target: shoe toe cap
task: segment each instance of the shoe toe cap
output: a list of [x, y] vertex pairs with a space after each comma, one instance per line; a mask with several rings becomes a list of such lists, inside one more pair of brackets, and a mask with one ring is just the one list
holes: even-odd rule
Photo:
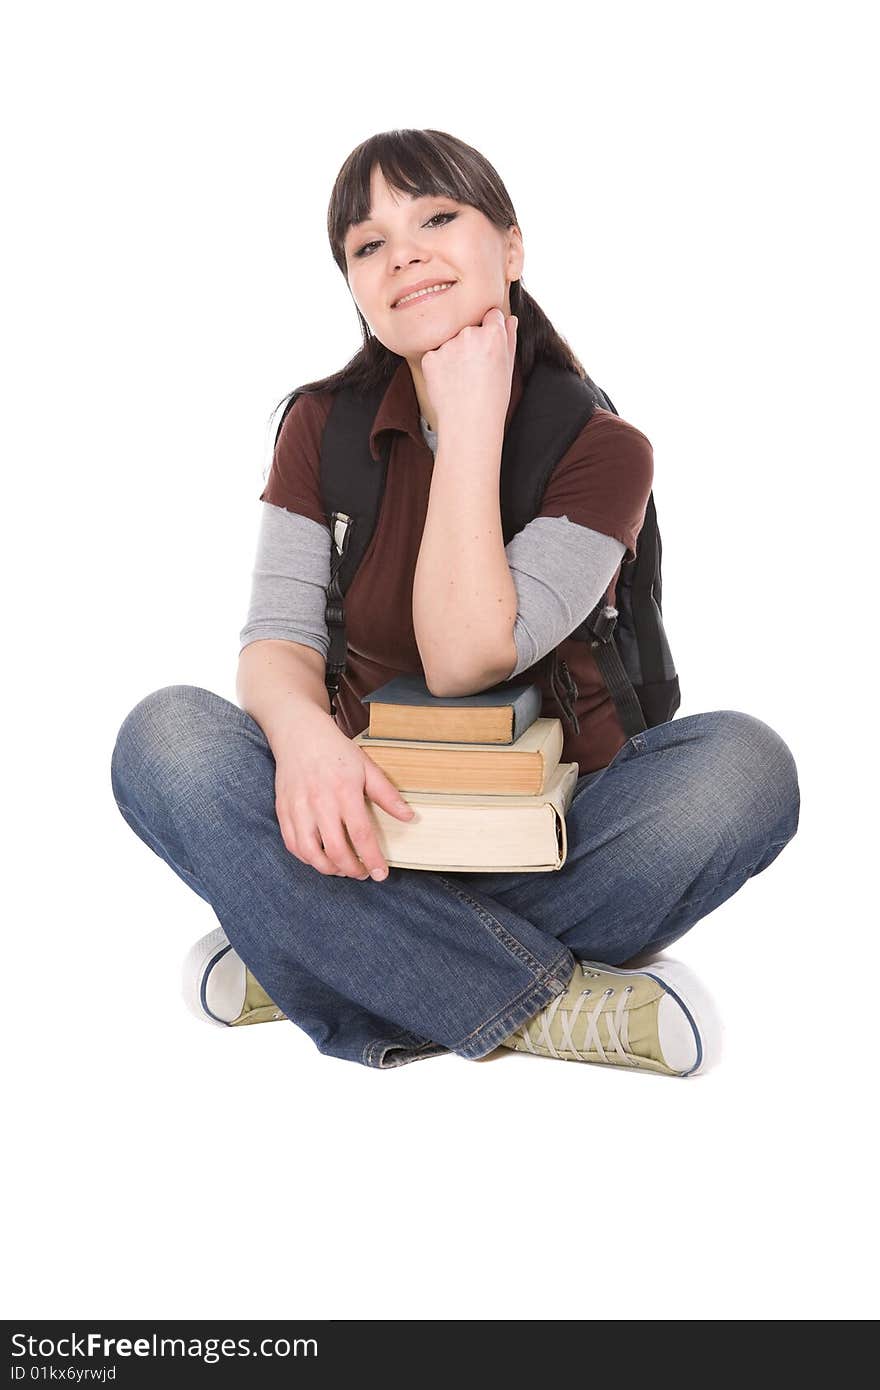
[[217, 928], [193, 944], [183, 963], [181, 981], [184, 1001], [192, 1014], [202, 1020], [218, 1026], [230, 1026], [241, 1014], [245, 1003], [247, 984], [245, 966], [231, 946], [222, 928]]
[[203, 1003], [214, 1018], [229, 1024], [238, 1019], [244, 1008], [247, 984], [245, 965], [230, 946], [207, 970], [203, 978], [201, 991]]
[[702, 1059], [702, 1051], [697, 1031], [678, 999], [666, 992], [660, 1002], [657, 1022], [660, 1046], [666, 1063], [674, 1071], [682, 1073], [692, 1071]]
[[660, 1044], [668, 1064], [673, 1070], [685, 1074], [696, 1072], [703, 1073], [717, 1066], [722, 1054], [723, 1025], [714, 999], [698, 976], [682, 962], [668, 958], [646, 967], [648, 972], [662, 983], [667, 992], [659, 1005], [658, 1026]]

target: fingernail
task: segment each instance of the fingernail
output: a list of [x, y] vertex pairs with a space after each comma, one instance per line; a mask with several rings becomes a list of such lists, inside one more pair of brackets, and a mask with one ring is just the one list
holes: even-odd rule
[[371, 872], [371, 876], [374, 880], [379, 881], [384, 880], [387, 876], [387, 871], [376, 868]]

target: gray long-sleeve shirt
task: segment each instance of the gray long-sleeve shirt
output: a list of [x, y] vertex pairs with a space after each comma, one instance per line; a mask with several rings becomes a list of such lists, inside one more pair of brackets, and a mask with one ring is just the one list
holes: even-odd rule
[[[504, 547], [518, 599], [514, 633], [517, 661], [507, 680], [532, 666], [563, 640], [581, 623], [606, 591], [626, 549], [617, 539], [561, 517], [536, 517]], [[331, 562], [330, 530], [307, 518], [264, 501], [247, 620], [240, 634], [240, 650], [255, 640], [271, 638], [288, 640], [310, 646], [327, 658], [330, 640], [324, 614]], [[422, 434], [436, 457], [437, 437], [421, 416]]]

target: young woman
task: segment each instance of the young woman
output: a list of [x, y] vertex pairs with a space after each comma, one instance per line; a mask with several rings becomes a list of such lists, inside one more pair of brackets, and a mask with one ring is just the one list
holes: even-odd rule
[[[307, 386], [283, 420], [266, 489], [248, 621], [242, 632], [237, 689], [240, 707], [198, 686], [166, 686], [141, 699], [121, 724], [112, 759], [112, 791], [125, 822], [215, 911], [221, 925], [190, 951], [184, 971], [188, 998], [202, 1018], [232, 1026], [286, 1017], [328, 1055], [384, 1069], [450, 1051], [472, 1060], [504, 1048], [669, 1075], [694, 1075], [717, 1056], [719, 1030], [711, 1000], [691, 971], [658, 953], [770, 865], [797, 830], [800, 799], [796, 766], [786, 743], [761, 719], [724, 709], [670, 720], [627, 739], [586, 642], [570, 641], [564, 654], [578, 686], [578, 733], [566, 725], [562, 761], [577, 761], [580, 775], [567, 815], [568, 859], [555, 874], [449, 874], [386, 868], [376, 837], [370, 802], [405, 821], [411, 812], [388, 777], [351, 740], [369, 721], [362, 697], [401, 672], [421, 672], [437, 696], [480, 691], [511, 677], [542, 683], [546, 717], [560, 712], [537, 667], [615, 587], [622, 563], [633, 558], [653, 480], [652, 446], [641, 430], [607, 410], [597, 410], [552, 473], [538, 516], [504, 547], [499, 509], [499, 470], [504, 437], [534, 363], [545, 359], [585, 377], [585, 370], [522, 285], [523, 243], [512, 203], [495, 170], [479, 152], [442, 131], [398, 130], [373, 136], [352, 152], [336, 180], [327, 217], [331, 248], [359, 313], [364, 345], [340, 373]], [[369, 436], [372, 456], [390, 435], [391, 447], [380, 524], [345, 601], [348, 660], [332, 715], [324, 677], [329, 638], [324, 616], [332, 543], [318, 480], [321, 436], [337, 388], [386, 386]]]

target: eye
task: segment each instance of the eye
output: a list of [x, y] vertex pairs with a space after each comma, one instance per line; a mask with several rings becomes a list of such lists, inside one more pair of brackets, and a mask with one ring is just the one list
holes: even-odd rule
[[[441, 225], [452, 220], [458, 216], [458, 212], [440, 212], [432, 216], [424, 225], [429, 226], [441, 218]], [[361, 258], [368, 252], [370, 247], [378, 245], [379, 241], [371, 241], [354, 253], [356, 258]]]

